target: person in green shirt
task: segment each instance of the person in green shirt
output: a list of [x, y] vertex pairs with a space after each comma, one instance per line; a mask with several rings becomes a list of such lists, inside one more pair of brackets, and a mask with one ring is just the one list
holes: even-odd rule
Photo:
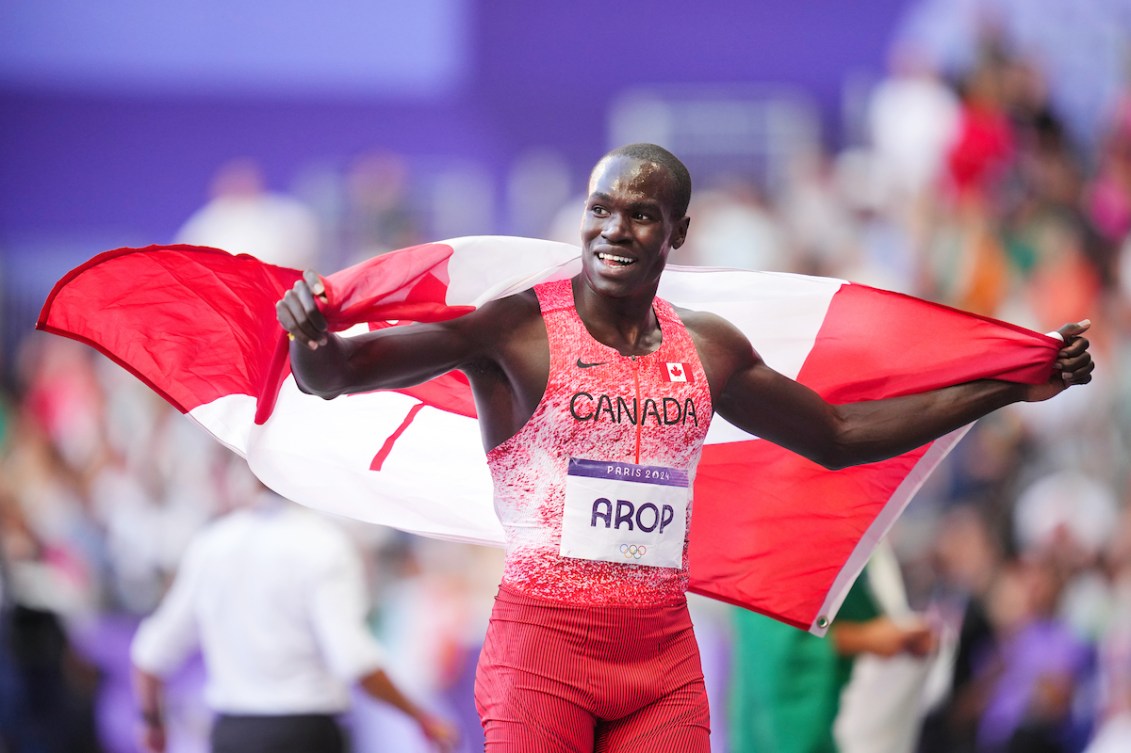
[[728, 709], [730, 747], [731, 753], [837, 753], [834, 726], [840, 707], [841, 692], [850, 678], [856, 656], [867, 653], [890, 657], [903, 653], [924, 656], [932, 652], [938, 640], [932, 626], [920, 619], [899, 623], [882, 613], [864, 575], [853, 584], [826, 637], [822, 638], [757, 613], [737, 608], [733, 609], [734, 657]]

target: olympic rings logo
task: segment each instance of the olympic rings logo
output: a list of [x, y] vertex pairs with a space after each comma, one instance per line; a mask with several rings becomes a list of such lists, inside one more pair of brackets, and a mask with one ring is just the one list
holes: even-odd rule
[[630, 558], [638, 560], [647, 553], [647, 548], [645, 545], [625, 544], [620, 545], [620, 550], [625, 558]]

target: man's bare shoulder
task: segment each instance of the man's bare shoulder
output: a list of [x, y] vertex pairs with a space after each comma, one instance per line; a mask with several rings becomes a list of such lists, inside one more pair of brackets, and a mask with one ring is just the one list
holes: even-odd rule
[[712, 388], [713, 396], [717, 397], [735, 373], [760, 363], [760, 358], [739, 328], [725, 318], [713, 313], [676, 307], [676, 311], [691, 336]]
[[732, 346], [737, 343], [747, 342], [746, 338], [738, 328], [728, 320], [717, 314], [710, 312], [674, 307], [676, 312], [687, 329], [695, 340], [722, 346]]
[[[497, 325], [512, 327], [526, 323], [541, 320], [540, 309], [537, 297], [531, 288], [525, 291], [489, 301], [481, 305], [475, 313], [477, 319], [488, 326]], [[499, 332], [503, 336], [506, 332]]]
[[509, 345], [527, 340], [532, 334], [544, 330], [537, 298], [532, 289], [489, 301], [481, 305], [472, 313], [451, 322], [451, 327], [483, 344], [487, 352], [497, 352], [501, 349], [507, 349]]

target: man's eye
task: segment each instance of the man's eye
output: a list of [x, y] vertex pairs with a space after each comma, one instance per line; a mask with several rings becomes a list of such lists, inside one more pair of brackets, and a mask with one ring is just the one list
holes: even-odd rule
[[594, 214], [599, 216], [603, 216], [607, 214], [607, 210], [603, 207], [599, 206], [593, 206], [590, 211]]

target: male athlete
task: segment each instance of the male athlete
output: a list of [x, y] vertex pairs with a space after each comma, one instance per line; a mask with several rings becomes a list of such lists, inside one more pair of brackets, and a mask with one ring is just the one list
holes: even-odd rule
[[[325, 293], [320, 277], [309, 271], [277, 305], [278, 322], [293, 336], [290, 365], [301, 390], [327, 398], [351, 392], [407, 387], [458, 368], [472, 386], [506, 545], [505, 568], [477, 672], [476, 702], [491, 751], [709, 751], [709, 717], [702, 672], [685, 598], [688, 580], [686, 535], [696, 463], [713, 411], [740, 428], [833, 469], [874, 461], [911, 450], [1012, 402], [1044, 400], [1092, 378], [1085, 322], [1060, 328], [1065, 342], [1048, 383], [1032, 386], [986, 380], [885, 400], [835, 406], [766, 365], [738, 329], [716, 315], [675, 308], [655, 296], [669, 253], [684, 243], [689, 225], [690, 176], [681, 161], [661, 147], [637, 143], [611, 151], [594, 167], [581, 226], [582, 272], [571, 280], [549, 283], [484, 305], [453, 321], [388, 328], [347, 339], [328, 332], [316, 300]], [[645, 550], [621, 540], [613, 520], [649, 537]]]

